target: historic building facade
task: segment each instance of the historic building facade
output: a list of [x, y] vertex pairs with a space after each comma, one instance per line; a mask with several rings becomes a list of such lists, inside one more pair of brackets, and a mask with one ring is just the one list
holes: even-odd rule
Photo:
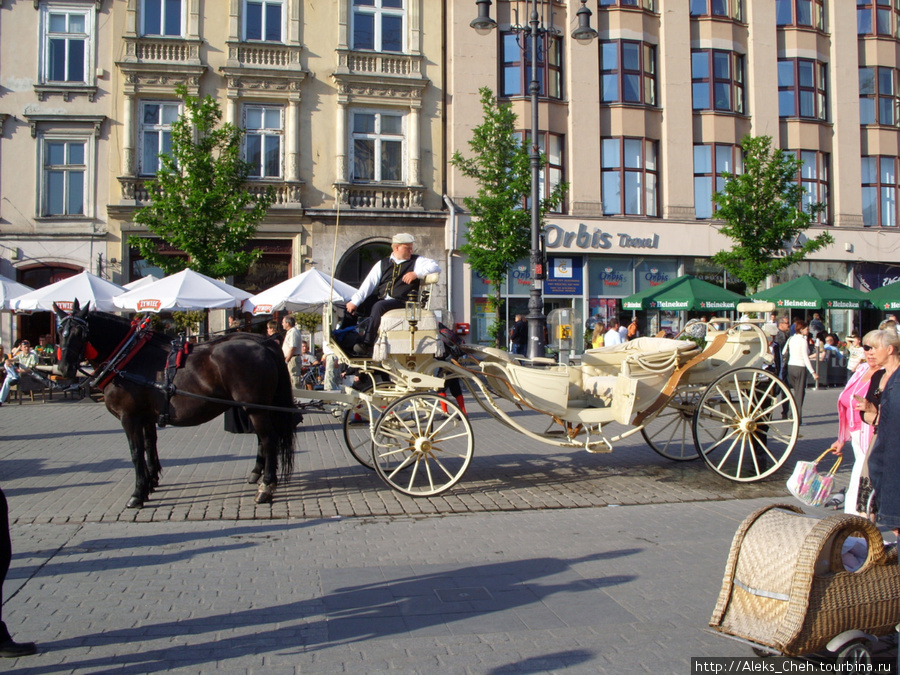
[[158, 170], [158, 156], [169, 148], [171, 125], [182, 111], [175, 87], [183, 84], [193, 96], [213, 95], [222, 108], [225, 120], [246, 129], [244, 156], [253, 165], [247, 188], [256, 192], [272, 187], [278, 197], [253, 242], [265, 255], [245, 277], [233, 281], [249, 290], [262, 289], [314, 265], [353, 281], [371, 264], [398, 230], [414, 232], [420, 253], [445, 259], [444, 229], [446, 218], [442, 197], [442, 5], [424, 0], [341, 0], [335, 3], [307, 3], [300, 0], [5, 0], [0, 6], [0, 252], [3, 273], [38, 286], [84, 268], [123, 284], [151, 271], [127, 243], [128, 236], [150, 236], [132, 218], [149, 197], [146, 182]]
[[[552, 1], [542, 6], [542, 26], [550, 27], [537, 54], [542, 85], [539, 114], [540, 144], [547, 157], [542, 170], [542, 190], [561, 180], [570, 184], [565, 206], [548, 219], [545, 235], [550, 277], [544, 285], [546, 309], [575, 305], [587, 317], [606, 318], [619, 310], [619, 298], [687, 272], [731, 285], [707, 259], [732, 243], [719, 234], [711, 196], [722, 185], [721, 172], [741, 171], [739, 142], [746, 134], [771, 136], [775, 145], [798, 154], [806, 162], [798, 179], [826, 208], [812, 233], [827, 229], [836, 242], [784, 277], [808, 273], [862, 287], [876, 287], [900, 275], [897, 168], [900, 155], [898, 92], [900, 9], [893, 3], [828, 0], [603, 0], [587, 2], [599, 37], [585, 46], [570, 38], [580, 1]], [[484, 37], [468, 27], [477, 12], [472, 0], [451, 0], [448, 16], [448, 147], [465, 151], [472, 127], [481, 120], [477, 89], [487, 85], [516, 110], [524, 134], [529, 135], [531, 49], [510, 25], [529, 21], [525, 2], [497, 1], [490, 9], [498, 28]], [[485, 338], [484, 283], [459, 260], [455, 272], [472, 303], [466, 316], [478, 338]], [[526, 261], [511, 273], [506, 292], [509, 315], [525, 310], [530, 279]], [[456, 205], [476, 191], [473, 185], [450, 167], [447, 191]], [[677, 326], [684, 316], [661, 316], [663, 324]]]

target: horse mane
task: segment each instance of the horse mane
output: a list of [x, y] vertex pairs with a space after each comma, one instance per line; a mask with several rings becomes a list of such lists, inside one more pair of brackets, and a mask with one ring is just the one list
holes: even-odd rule
[[[98, 311], [90, 313], [89, 317], [92, 324], [92, 331], [97, 330], [114, 337], [112, 339], [118, 341], [127, 333], [132, 324], [131, 320], [117, 315]], [[171, 337], [156, 331], [151, 331], [151, 336], [150, 343], [162, 349], [167, 350], [170, 348], [172, 339]]]

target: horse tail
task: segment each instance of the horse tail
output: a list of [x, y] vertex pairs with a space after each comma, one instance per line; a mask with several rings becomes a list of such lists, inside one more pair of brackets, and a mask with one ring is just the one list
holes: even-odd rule
[[[292, 475], [295, 449], [295, 417], [300, 412], [286, 411], [273, 411], [271, 417], [274, 428], [282, 481], [286, 482]], [[294, 410], [293, 390], [287, 366], [284, 361], [279, 350], [278, 356], [275, 360], [278, 371], [274, 401], [274, 406]]]

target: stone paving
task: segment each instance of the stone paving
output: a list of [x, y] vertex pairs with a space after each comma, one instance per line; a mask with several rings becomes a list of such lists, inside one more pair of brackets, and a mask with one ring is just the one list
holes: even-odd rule
[[[475, 414], [476, 459], [460, 484], [437, 499], [411, 499], [393, 494], [344, 450], [339, 426], [328, 415], [310, 415], [299, 433], [295, 480], [280, 489], [273, 505], [255, 506], [253, 487], [244, 482], [256, 449], [252, 437], [224, 434], [220, 420], [192, 429], [165, 429], [159, 434], [164, 483], [143, 510], [124, 509], [133, 481], [123, 433], [103, 406], [88, 401], [55, 401], [0, 407], [0, 479], [10, 501], [14, 559], [4, 590], [3, 616], [17, 637], [38, 641], [41, 654], [16, 661], [0, 661], [0, 671], [23, 673], [219, 673], [689, 673], [691, 656], [751, 656], [748, 647], [704, 631], [717, 596], [732, 535], [742, 519], [761, 504], [788, 500], [784, 484], [790, 468], [762, 484], [740, 485], [720, 479], [698, 462], [673, 463], [631, 439], [606, 456], [556, 449], [516, 436]], [[793, 459], [808, 458], [833, 440], [836, 390], [809, 392], [802, 440]], [[845, 481], [850, 467], [842, 467], [838, 481]]]

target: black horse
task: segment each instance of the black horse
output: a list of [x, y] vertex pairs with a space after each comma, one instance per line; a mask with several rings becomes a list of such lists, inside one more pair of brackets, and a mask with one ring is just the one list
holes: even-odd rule
[[[128, 508], [141, 508], [158, 483], [161, 467], [158, 456], [156, 426], [161, 414], [166, 414], [166, 422], [175, 426], [195, 426], [216, 418], [231, 406], [217, 401], [238, 401], [282, 410], [246, 407], [259, 442], [256, 464], [251, 475], [251, 483], [261, 478], [256, 503], [270, 502], [273, 498], [280, 458], [282, 479], [289, 478], [293, 467], [295, 417], [290, 376], [281, 351], [276, 344], [260, 336], [246, 333], [234, 333], [192, 346], [171, 381], [175, 393], [169, 399], [161, 384], [172, 347], [171, 338], [152, 332], [149, 339], [102, 388], [107, 409], [120, 420], [127, 436], [136, 473], [135, 490], [127, 504]], [[79, 363], [86, 359], [97, 369], [113, 355], [131, 331], [131, 322], [115, 315], [89, 311], [89, 305], [81, 309], [77, 300], [70, 315], [53, 306], [60, 321], [60, 370], [70, 379], [75, 377]]]

